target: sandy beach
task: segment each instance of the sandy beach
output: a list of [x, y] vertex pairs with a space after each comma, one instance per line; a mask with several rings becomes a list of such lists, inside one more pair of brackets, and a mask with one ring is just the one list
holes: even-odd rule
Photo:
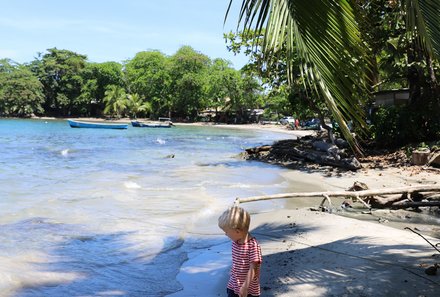
[[[311, 211], [321, 203], [321, 198], [299, 199], [286, 199], [275, 208], [258, 207], [258, 202], [242, 203], [243, 207], [252, 213], [251, 232], [260, 242], [263, 254], [263, 263], [261, 273], [262, 296], [425, 296], [429, 297], [440, 296], [440, 276], [425, 274], [426, 268], [440, 262], [440, 253], [421, 237], [405, 228], [416, 230], [434, 245], [440, 242], [440, 222], [438, 216], [431, 216], [413, 211], [395, 210], [362, 211], [361, 205], [353, 204], [354, 211], [340, 208], [342, 200], [332, 199], [334, 207], [332, 213]], [[202, 296], [227, 296], [225, 291], [231, 259], [231, 242], [215, 224], [220, 212], [211, 216], [208, 224], [195, 226], [184, 240], [192, 244], [200, 244], [200, 248], [189, 254], [176, 277], [183, 290], [167, 296], [179, 297]], [[438, 171], [427, 170], [420, 166], [386, 167], [379, 169], [365, 168], [354, 172], [310, 166], [283, 171], [282, 177], [291, 192], [300, 191], [332, 191], [347, 190], [356, 180], [365, 183], [371, 190], [425, 184], [431, 185], [440, 183], [440, 175]], [[314, 131], [292, 130], [280, 125], [232, 125], [197, 123], [186, 124], [174, 123], [177, 127], [181, 125], [211, 125], [220, 128], [250, 129], [284, 133], [287, 138], [308, 135]], [[129, 122], [127, 118], [118, 122]]]
[[[421, 220], [417, 213], [402, 211], [380, 210], [352, 217], [342, 212], [327, 213], [311, 211], [309, 207], [290, 198], [285, 208], [266, 212], [252, 213], [251, 232], [261, 243], [263, 254], [263, 262], [261, 278], [262, 296], [439, 296], [440, 288], [440, 275], [426, 275], [425, 268], [440, 262], [440, 254], [417, 234], [404, 229], [405, 226], [418, 230], [433, 244], [440, 242], [440, 229], [434, 226], [439, 223], [437, 218], [427, 222]], [[437, 184], [440, 180], [439, 175], [415, 166], [405, 168], [389, 168], [378, 170], [367, 169], [356, 172], [336, 173], [325, 173], [321, 171], [304, 171], [290, 170], [284, 176], [293, 186], [297, 180], [308, 180], [312, 191], [315, 186], [329, 191], [346, 189], [352, 185], [354, 181], [362, 181], [372, 189], [427, 184]], [[177, 277], [185, 289], [169, 296], [226, 296], [225, 290], [230, 262], [230, 243], [225, 238], [224, 242], [209, 249], [189, 255]], [[302, 136], [311, 132], [298, 130], [288, 130], [281, 126], [247, 125], [237, 125], [242, 129], [267, 129], [292, 135]], [[322, 199], [310, 199], [310, 205], [318, 206]], [[241, 205], [246, 209], [250, 207], [250, 203]], [[217, 237], [223, 235], [219, 229]], [[435, 238], [427, 234], [435, 234]]]

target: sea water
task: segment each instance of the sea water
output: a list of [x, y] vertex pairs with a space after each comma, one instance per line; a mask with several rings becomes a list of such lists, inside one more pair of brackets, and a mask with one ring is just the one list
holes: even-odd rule
[[[212, 246], [218, 233], [217, 218], [224, 209], [232, 204], [235, 198], [283, 192], [290, 185], [279, 175], [286, 169], [257, 162], [244, 161], [236, 156], [246, 148], [293, 136], [273, 132], [194, 126], [177, 126], [170, 129], [156, 128], [129, 128], [125, 130], [97, 129], [72, 129], [64, 120], [34, 120], [0, 119], [0, 296], [163, 296], [183, 289], [175, 277], [189, 253]], [[254, 207], [267, 209], [281, 207], [274, 201], [246, 205], [251, 212]]]

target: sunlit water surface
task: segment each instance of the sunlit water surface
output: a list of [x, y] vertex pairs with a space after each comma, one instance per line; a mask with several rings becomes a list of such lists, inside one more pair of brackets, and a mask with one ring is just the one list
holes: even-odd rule
[[[206, 235], [218, 233], [216, 218], [237, 197], [278, 193], [292, 188], [280, 174], [286, 169], [257, 162], [244, 161], [236, 157], [244, 148], [273, 142], [287, 136], [275, 133], [210, 127], [179, 126], [168, 129], [134, 128], [123, 130], [91, 129], [71, 129], [66, 121], [46, 120], [14, 120], [0, 119], [0, 296], [163, 296], [181, 289], [181, 285], [176, 280], [176, 275], [189, 252], [215, 244], [215, 239], [203, 240], [203, 236], [190, 236], [202, 227]], [[278, 207], [280, 202], [275, 200], [248, 206], [268, 209]]]

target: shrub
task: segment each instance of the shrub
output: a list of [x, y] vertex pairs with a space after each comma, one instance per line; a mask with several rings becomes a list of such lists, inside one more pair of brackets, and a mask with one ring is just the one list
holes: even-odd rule
[[378, 147], [392, 147], [401, 146], [410, 143], [426, 141], [431, 141], [439, 138], [440, 134], [439, 116], [424, 110], [419, 110], [413, 106], [408, 105], [408, 106], [399, 107], [395, 106], [391, 107], [381, 107], [376, 110], [372, 117], [372, 137]]

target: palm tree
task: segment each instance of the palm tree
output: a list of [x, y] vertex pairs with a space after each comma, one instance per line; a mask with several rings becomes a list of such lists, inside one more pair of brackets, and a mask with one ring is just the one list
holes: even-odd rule
[[131, 94], [127, 95], [127, 102], [128, 108], [133, 117], [136, 118], [139, 113], [144, 114], [151, 112], [152, 108], [152, 107], [150, 102], [143, 101], [143, 99], [138, 95], [140, 94], [134, 93], [136, 94]]
[[[366, 128], [362, 106], [358, 94], [368, 94], [367, 74], [369, 70], [367, 55], [361, 39], [353, 8], [357, 1], [341, 0], [243, 0], [239, 16], [239, 22], [242, 26], [244, 31], [254, 26], [256, 34], [263, 32], [265, 38], [263, 48], [266, 57], [270, 60], [285, 45], [288, 65], [288, 74], [290, 82], [294, 81], [293, 60], [295, 52], [300, 60], [300, 73], [305, 85], [305, 89], [311, 90], [310, 96], [322, 98], [338, 123], [343, 134], [355, 152], [361, 153], [361, 149], [358, 143], [351, 134], [346, 123], [351, 120], [357, 127]], [[438, 57], [440, 46], [440, 31], [438, 10], [440, 6], [440, 0], [404, 0], [404, 7], [407, 18], [407, 26], [408, 36], [415, 39], [429, 58]], [[232, 0], [226, 14], [228, 15]]]
[[120, 117], [126, 108], [127, 106], [127, 95], [124, 89], [124, 88], [114, 85], [110, 85], [105, 92], [105, 96], [103, 99], [106, 105], [105, 104], [104, 113], [106, 114], [117, 115], [115, 116]]

